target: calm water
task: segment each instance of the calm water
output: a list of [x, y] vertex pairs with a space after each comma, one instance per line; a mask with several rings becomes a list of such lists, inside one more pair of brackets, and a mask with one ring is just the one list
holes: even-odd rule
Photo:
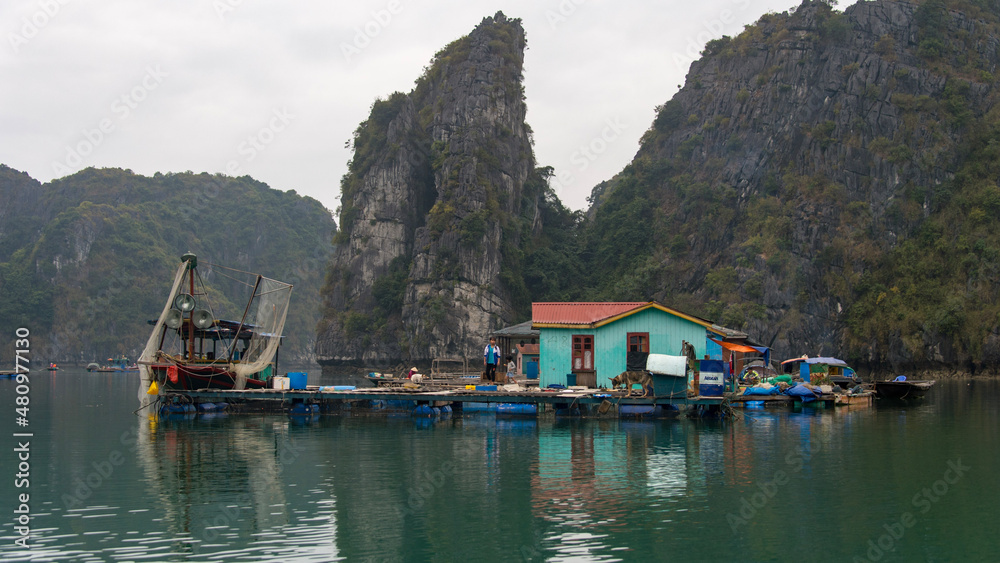
[[[505, 561], [725, 560], [730, 561], [979, 561], [1000, 559], [998, 534], [1000, 382], [977, 380], [939, 383], [921, 406], [843, 410], [749, 411], [737, 421], [508, 420], [484, 414], [434, 422], [401, 416], [324, 416], [301, 422], [285, 416], [233, 415], [157, 421], [135, 415], [137, 376], [64, 371], [33, 375], [30, 396], [30, 489], [15, 489], [17, 452], [13, 380], [0, 380], [3, 462], [1, 559], [96, 561], [326, 561], [338, 560]], [[14, 545], [17, 493], [30, 493], [30, 550]]]

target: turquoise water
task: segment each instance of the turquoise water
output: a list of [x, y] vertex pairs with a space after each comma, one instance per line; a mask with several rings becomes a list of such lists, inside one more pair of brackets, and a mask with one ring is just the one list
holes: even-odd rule
[[[136, 375], [62, 371], [32, 375], [28, 428], [15, 426], [15, 381], [0, 379], [2, 468], [0, 560], [91, 561], [617, 561], [681, 560], [688, 561], [979, 561], [1000, 559], [1000, 539], [996, 533], [1000, 489], [997, 485], [1000, 381], [978, 380], [940, 382], [920, 406], [790, 411], [748, 411], [736, 421], [511, 420], [483, 414], [435, 421], [404, 416], [319, 416], [306, 420], [267, 415], [194, 416], [160, 421], [136, 415]], [[18, 439], [11, 434], [30, 430], [30, 487], [15, 488]], [[30, 529], [27, 551], [14, 543], [19, 493], [29, 493]]]

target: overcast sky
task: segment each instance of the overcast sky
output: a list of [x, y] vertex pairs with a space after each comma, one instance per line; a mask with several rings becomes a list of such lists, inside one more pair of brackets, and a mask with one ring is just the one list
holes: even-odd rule
[[571, 209], [583, 209], [593, 186], [620, 171], [634, 157], [640, 137], [652, 122], [655, 107], [670, 99], [684, 80], [690, 62], [708, 39], [737, 34], [767, 11], [784, 11], [798, 4], [790, 0], [619, 1], [585, 0], [501, 0], [493, 2], [386, 0], [346, 2], [259, 2], [251, 0], [90, 1], [74, 0], [13, 0], [0, 3], [0, 161], [43, 182], [92, 166], [128, 168], [139, 174], [186, 171], [250, 175], [274, 188], [312, 196], [334, 211], [339, 204], [339, 183], [351, 155], [345, 145], [376, 99], [398, 91], [409, 92], [434, 53], [497, 11], [522, 19], [528, 42], [524, 71], [529, 125], [533, 128], [537, 163], [557, 169], [556, 193]]

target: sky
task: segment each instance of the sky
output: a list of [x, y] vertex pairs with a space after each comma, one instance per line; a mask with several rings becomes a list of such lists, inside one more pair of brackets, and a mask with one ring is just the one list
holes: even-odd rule
[[496, 1], [394, 0], [310, 2], [264, 2], [249, 0], [172, 0], [168, 2], [92, 0], [7, 0], [0, 5], [0, 162], [46, 182], [88, 167], [121, 167], [142, 175], [189, 171], [251, 176], [276, 189], [312, 196], [333, 212], [339, 206], [340, 180], [352, 155], [347, 143], [375, 100], [397, 91], [409, 92], [436, 52], [498, 11], [523, 21], [528, 43], [524, 66], [527, 121], [533, 130], [537, 165], [555, 167], [554, 191], [568, 208], [585, 209], [593, 186], [612, 177], [633, 159], [641, 136], [651, 125], [657, 106], [668, 101], [684, 82], [689, 65], [708, 40], [739, 33], [765, 13], [786, 11], [798, 4], [791, 0], [703, 0], [699, 2], [636, 0], [500, 0]]

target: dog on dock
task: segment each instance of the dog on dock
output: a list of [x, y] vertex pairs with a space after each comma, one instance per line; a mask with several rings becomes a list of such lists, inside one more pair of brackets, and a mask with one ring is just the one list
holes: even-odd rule
[[633, 384], [640, 384], [643, 390], [643, 397], [647, 397], [652, 391], [652, 378], [649, 372], [645, 371], [625, 371], [611, 379], [613, 389], [623, 386], [631, 394], [631, 388]]

